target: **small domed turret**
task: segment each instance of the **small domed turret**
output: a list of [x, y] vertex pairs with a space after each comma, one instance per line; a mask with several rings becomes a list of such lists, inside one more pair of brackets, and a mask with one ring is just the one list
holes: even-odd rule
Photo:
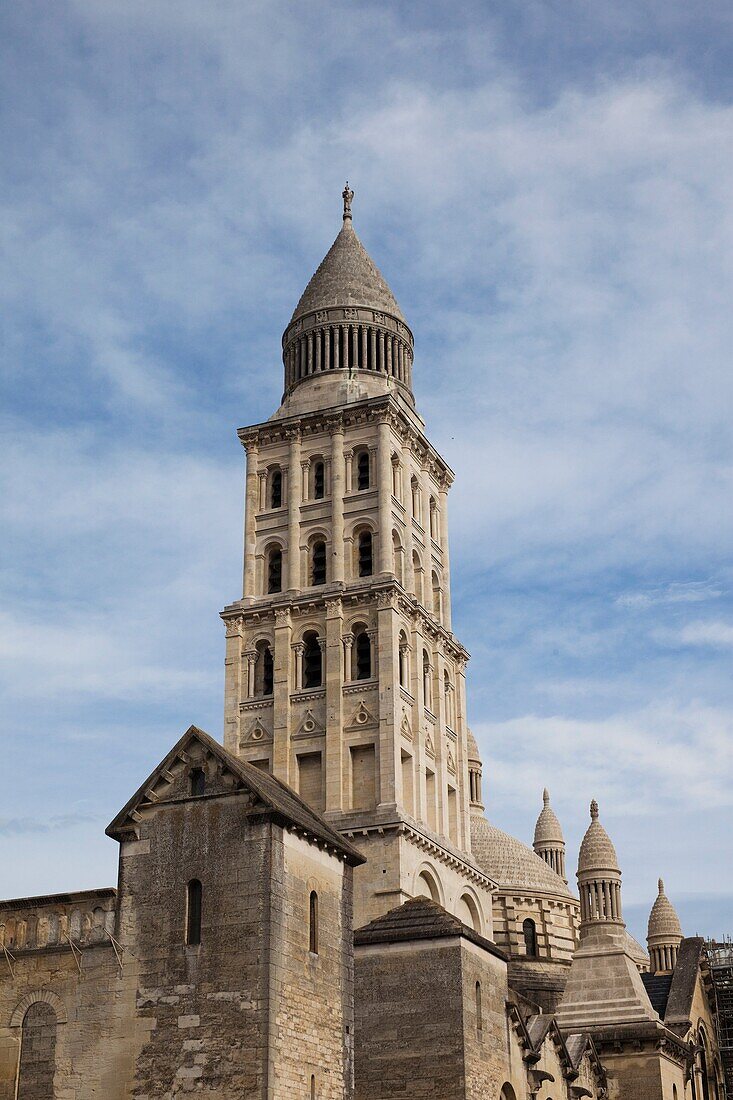
[[342, 195], [344, 206], [342, 228], [299, 300], [282, 340], [285, 375], [285, 398], [305, 383], [309, 392], [316, 383], [319, 394], [326, 382], [328, 391], [318, 403], [333, 404], [327, 395], [346, 380], [358, 381], [364, 396], [375, 396], [392, 391], [400, 392], [413, 406], [412, 382], [413, 336], [390, 289], [353, 229], [351, 206], [354, 194], [347, 183]]
[[543, 792], [543, 807], [537, 820], [535, 828], [533, 847], [535, 852], [562, 878], [566, 881], [565, 862], [565, 841], [560, 823], [550, 804], [550, 796], [546, 787]]
[[598, 804], [594, 799], [590, 806], [591, 822], [581, 843], [577, 874], [581, 905], [581, 936], [591, 926], [605, 925], [625, 927], [622, 917], [621, 902], [621, 874], [615, 849], [606, 831], [600, 822]]
[[652, 973], [671, 973], [674, 969], [683, 933], [676, 911], [665, 893], [663, 880], [659, 878], [658, 883], [658, 894], [651, 911], [649, 919], [647, 937]]
[[482, 800], [482, 764], [477, 743], [470, 727], [467, 731], [467, 759], [469, 775], [469, 798], [471, 811], [483, 814], [484, 808]]

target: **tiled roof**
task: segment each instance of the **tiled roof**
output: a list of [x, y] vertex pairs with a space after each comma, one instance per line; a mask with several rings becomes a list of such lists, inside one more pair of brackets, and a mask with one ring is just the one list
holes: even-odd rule
[[354, 932], [355, 946], [382, 943], [454, 937], [461, 936], [481, 946], [503, 960], [507, 957], [496, 945], [459, 920], [431, 899], [421, 896], [409, 900]]
[[658, 975], [653, 975], [649, 973], [642, 973], [641, 977], [652, 1005], [662, 1020], [664, 1020], [669, 996], [672, 979], [672, 974]]
[[388, 313], [404, 322], [404, 317], [388, 285], [361, 243], [351, 224], [351, 220], [347, 219], [333, 244], [309, 282], [292, 315], [291, 322], [299, 317], [317, 310], [338, 307], [361, 306]]

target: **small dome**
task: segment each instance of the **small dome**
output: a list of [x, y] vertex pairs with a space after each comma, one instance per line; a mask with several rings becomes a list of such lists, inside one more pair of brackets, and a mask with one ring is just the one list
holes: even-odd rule
[[597, 802], [593, 800], [590, 807], [591, 823], [586, 832], [580, 847], [578, 866], [578, 874], [593, 871], [603, 872], [610, 871], [620, 874], [617, 857], [614, 846], [605, 829], [599, 821], [599, 810]]
[[469, 765], [477, 763], [481, 765], [481, 758], [479, 749], [475, 737], [469, 727], [467, 730], [467, 758]]
[[543, 792], [543, 808], [537, 820], [534, 835], [534, 846], [557, 845], [564, 845], [564, 838], [560, 823], [550, 804], [549, 791], [545, 788]]
[[496, 880], [502, 893], [517, 890], [559, 895], [566, 898], [573, 896], [564, 880], [551, 869], [545, 861], [520, 841], [494, 826], [483, 815], [473, 814], [471, 818], [471, 847], [477, 862], [487, 875]]
[[673, 905], [665, 894], [663, 881], [660, 877], [658, 884], [658, 895], [652, 907], [649, 919], [647, 935], [649, 939], [653, 937], [668, 937], [674, 940], [683, 938], [683, 934], [679, 919]]

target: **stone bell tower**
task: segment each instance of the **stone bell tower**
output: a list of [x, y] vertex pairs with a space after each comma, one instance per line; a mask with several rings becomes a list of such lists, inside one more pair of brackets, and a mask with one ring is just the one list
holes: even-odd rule
[[488, 936], [491, 932], [491, 883], [471, 858], [465, 706], [465, 667], [469, 655], [451, 632], [447, 497], [454, 475], [425, 436], [412, 393], [413, 337], [396, 300], [352, 228], [352, 191], [345, 185], [342, 229], [303, 293], [282, 338], [285, 390], [280, 408], [268, 421], [238, 431], [247, 456], [243, 596], [221, 613], [227, 627], [225, 745], [232, 752], [281, 778], [363, 851], [369, 862], [356, 874], [355, 924], [362, 924], [416, 894], [428, 894]]

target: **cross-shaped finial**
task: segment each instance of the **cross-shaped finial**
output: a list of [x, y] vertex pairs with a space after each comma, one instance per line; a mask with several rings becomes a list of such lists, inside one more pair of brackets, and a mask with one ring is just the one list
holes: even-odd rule
[[343, 214], [343, 220], [351, 219], [351, 203], [355, 194], [349, 187], [348, 181], [347, 180], [342, 195], [344, 207]]

